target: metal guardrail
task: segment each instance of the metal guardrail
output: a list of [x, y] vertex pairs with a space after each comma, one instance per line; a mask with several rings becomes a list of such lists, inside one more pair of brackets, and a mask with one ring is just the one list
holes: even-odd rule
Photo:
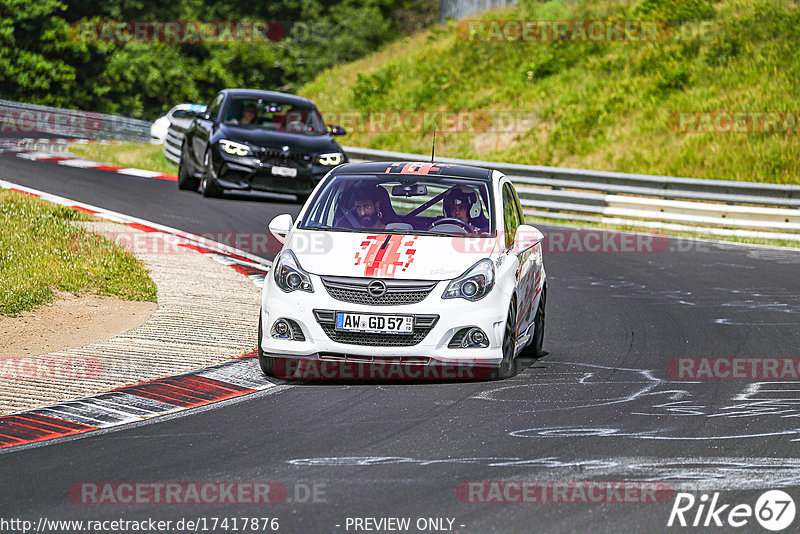
[[[632, 174], [449, 158], [435, 158], [438, 163], [476, 166], [495, 169], [509, 176], [515, 184], [526, 215], [539, 218], [569, 220], [677, 231], [699, 232], [712, 235], [800, 241], [800, 186]], [[427, 161], [430, 156], [343, 146], [350, 158], [374, 161]], [[163, 149], [166, 158], [178, 164], [184, 134], [192, 119], [178, 119], [171, 123]]]
[[0, 100], [0, 134], [50, 134], [75, 138], [94, 139], [120, 139], [143, 142], [149, 140], [151, 122], [114, 115], [58, 108], [4, 100]]
[[[438, 163], [476, 166], [495, 169], [510, 177], [517, 187], [526, 215], [549, 219], [571, 220], [679, 231], [701, 232], [705, 234], [800, 241], [800, 186], [633, 174], [436, 157]], [[351, 147], [343, 147], [350, 158], [378, 161], [428, 161], [431, 156]]]

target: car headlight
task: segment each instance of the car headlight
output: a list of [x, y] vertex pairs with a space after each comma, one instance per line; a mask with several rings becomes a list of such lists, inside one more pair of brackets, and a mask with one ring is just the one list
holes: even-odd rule
[[299, 290], [313, 293], [313, 288], [310, 276], [307, 272], [303, 270], [292, 251], [287, 249], [281, 253], [273, 265], [273, 273], [274, 279], [279, 288], [287, 293]]
[[321, 154], [318, 159], [319, 164], [325, 166], [335, 166], [341, 164], [343, 160], [344, 155], [341, 153], [329, 153], [325, 154]]
[[229, 154], [241, 156], [245, 156], [249, 154], [250, 150], [249, 146], [244, 144], [224, 139], [218, 141], [223, 151]]
[[493, 262], [489, 259], [483, 259], [478, 262], [463, 274], [451, 282], [441, 297], [445, 299], [452, 298], [463, 298], [471, 301], [475, 301], [479, 300], [489, 293], [494, 285], [495, 275], [495, 270]]

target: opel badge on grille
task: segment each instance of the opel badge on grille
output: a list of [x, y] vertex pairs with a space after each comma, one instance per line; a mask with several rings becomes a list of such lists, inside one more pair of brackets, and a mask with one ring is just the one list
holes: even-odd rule
[[386, 293], [387, 289], [385, 282], [381, 280], [374, 280], [369, 283], [367, 287], [367, 291], [371, 297], [376, 298], [382, 297]]

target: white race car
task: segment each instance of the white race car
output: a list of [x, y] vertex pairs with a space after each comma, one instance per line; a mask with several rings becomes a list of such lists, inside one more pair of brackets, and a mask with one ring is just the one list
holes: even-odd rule
[[174, 107], [165, 115], [158, 118], [152, 123], [150, 131], [150, 140], [151, 144], [164, 144], [166, 139], [171, 122], [175, 119], [183, 120], [187, 122], [206, 109], [206, 105], [185, 103], [179, 104]]
[[491, 370], [492, 376], [504, 378], [515, 374], [515, 358], [523, 351], [534, 358], [542, 355], [547, 287], [541, 249], [542, 232], [525, 224], [519, 199], [510, 180], [500, 172], [473, 167], [434, 163], [403, 162], [344, 164], [330, 171], [316, 188], [294, 223], [287, 213], [272, 219], [269, 230], [285, 243], [264, 283], [259, 328], [259, 361], [267, 376], [298, 377], [287, 371], [289, 362], [303, 366], [331, 362], [349, 362], [366, 365], [478, 367]]

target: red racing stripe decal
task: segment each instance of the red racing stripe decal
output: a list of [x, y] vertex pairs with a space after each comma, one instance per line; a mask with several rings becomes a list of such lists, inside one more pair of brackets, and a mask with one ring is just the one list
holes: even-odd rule
[[[376, 273], [380, 267], [387, 250], [387, 248], [390, 244], [392, 240], [392, 236], [387, 234], [382, 243], [373, 245], [370, 250], [370, 258], [369, 256], [366, 263], [365, 274], [367, 276], [376, 276]], [[380, 235], [379, 238], [384, 236]]]
[[363, 264], [365, 268], [364, 275], [368, 277], [378, 277], [393, 278], [399, 271], [405, 271], [413, 261], [416, 250], [412, 248], [418, 236], [411, 236], [387, 234], [369, 235], [361, 244], [361, 250], [355, 254], [355, 265]]

